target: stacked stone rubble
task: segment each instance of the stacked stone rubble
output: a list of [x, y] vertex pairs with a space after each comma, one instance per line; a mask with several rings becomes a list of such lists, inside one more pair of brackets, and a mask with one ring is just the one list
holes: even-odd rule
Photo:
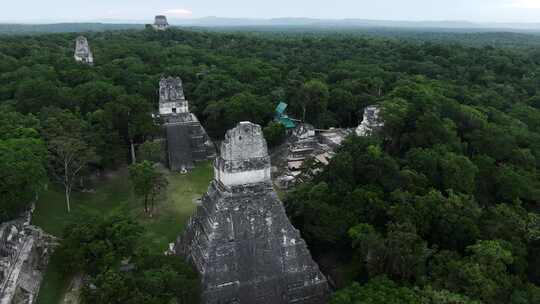
[[30, 213], [26, 217], [4, 223], [0, 225], [0, 304], [31, 304], [35, 303], [49, 258], [57, 242], [55, 238], [45, 233], [40, 229], [29, 224]]
[[182, 82], [180, 78], [167, 77], [160, 80], [160, 94], [159, 114], [164, 124], [163, 126], [166, 138], [166, 157], [169, 168], [174, 171], [184, 172], [193, 168], [196, 161], [200, 161], [215, 158], [215, 148], [203, 127], [195, 115], [189, 111], [189, 104], [184, 95]]
[[312, 259], [307, 247], [298, 230], [293, 227], [286, 216], [284, 208], [272, 187], [270, 173], [270, 159], [260, 126], [245, 121], [228, 131], [221, 147], [221, 154], [214, 163], [215, 176], [196, 213], [190, 220], [183, 236], [178, 239], [175, 248], [176, 253], [185, 257], [194, 264], [201, 276], [203, 289], [202, 299], [204, 304], [231, 303], [266, 303], [270, 304], [291, 303], [325, 303], [328, 290], [326, 279]]

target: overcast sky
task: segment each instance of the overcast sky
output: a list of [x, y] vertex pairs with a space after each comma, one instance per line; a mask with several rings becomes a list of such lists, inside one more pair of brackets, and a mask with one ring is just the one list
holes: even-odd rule
[[21, 21], [83, 21], [110, 18], [132, 20], [151, 20], [155, 14], [165, 14], [171, 18], [192, 18], [209, 16], [263, 18], [286, 17], [306, 17], [340, 19], [345, 18], [379, 19], [386, 20], [460, 20], [488, 22], [540, 22], [540, 0], [77, 0], [0, 0], [0, 22]]

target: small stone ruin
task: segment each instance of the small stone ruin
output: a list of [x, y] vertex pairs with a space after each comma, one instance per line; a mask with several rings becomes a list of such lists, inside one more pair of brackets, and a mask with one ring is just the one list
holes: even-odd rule
[[169, 26], [167, 19], [167, 17], [163, 15], [156, 15], [155, 18], [154, 24], [152, 25], [155, 30], [166, 30]]
[[369, 106], [365, 108], [362, 122], [355, 131], [358, 136], [371, 136], [376, 131], [381, 129], [384, 125], [384, 124], [380, 117], [380, 110], [379, 106], [373, 105], [374, 106]]
[[230, 303], [262, 304], [307, 303], [319, 304], [326, 303], [328, 292], [327, 280], [313, 260], [305, 242], [287, 218], [284, 207], [272, 187], [270, 172], [271, 165], [266, 143], [260, 126], [249, 122], [241, 122], [233, 129], [228, 131], [221, 147], [221, 154], [214, 162], [215, 176], [197, 209], [195, 215], [190, 219], [185, 232], [176, 242], [173, 251], [194, 264], [202, 278], [202, 303], [207, 304]]
[[215, 158], [215, 147], [197, 118], [193, 113], [189, 112], [189, 104], [184, 95], [182, 80], [178, 77], [161, 78], [159, 93], [159, 116], [162, 121], [166, 139], [166, 158], [168, 167], [173, 171], [184, 172], [193, 169], [195, 161], [201, 161]]
[[[311, 178], [325, 166], [328, 165], [335, 152], [342, 144], [345, 139], [350, 135], [354, 133], [359, 136], [370, 136], [379, 130], [384, 126], [379, 114], [380, 110], [377, 105], [365, 107], [364, 111], [363, 122], [355, 129], [331, 128], [327, 130], [317, 130], [312, 126], [306, 123], [298, 124], [292, 131], [287, 141], [287, 149], [284, 156], [282, 150], [272, 155], [274, 163], [279, 165], [275, 168], [275, 185], [282, 189], [287, 189], [296, 184], [304, 182]], [[304, 164], [307, 160], [312, 160], [315, 164], [308, 170], [304, 170]], [[281, 160], [285, 157], [285, 161]]]
[[80, 36], [76, 38], [76, 45], [75, 50], [74, 57], [77, 62], [80, 62], [86, 64], [93, 65], [94, 61], [92, 52], [91, 52], [87, 38], [83, 36]]
[[40, 287], [48, 262], [53, 250], [58, 244], [56, 238], [45, 233], [40, 229], [30, 224], [31, 213], [29, 211], [24, 217], [11, 221], [0, 224], [0, 304], [33, 304], [37, 299]]
[[[349, 129], [338, 129], [334, 128], [326, 130], [316, 130], [312, 125], [306, 124], [298, 124], [289, 137], [287, 141], [287, 149], [283, 157], [280, 152], [273, 155], [274, 162], [278, 163], [274, 174], [275, 180], [275, 184], [281, 189], [287, 189], [296, 184], [301, 183], [309, 179], [322, 169], [320, 167], [328, 165], [335, 154], [335, 150], [341, 145], [344, 139], [353, 132]], [[314, 162], [308, 170], [304, 170], [304, 163], [310, 159]], [[285, 161], [286, 165], [278, 165], [284, 163], [279, 159], [285, 157]]]

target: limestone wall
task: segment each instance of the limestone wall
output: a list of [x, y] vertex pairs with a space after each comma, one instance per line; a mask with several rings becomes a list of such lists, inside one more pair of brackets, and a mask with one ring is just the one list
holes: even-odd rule
[[237, 186], [245, 184], [267, 183], [271, 183], [271, 171], [270, 158], [268, 154], [267, 145], [260, 126], [249, 122], [241, 122], [235, 128], [228, 131], [221, 145], [221, 155], [216, 159], [214, 164], [215, 172], [215, 179], [222, 183], [225, 187]]
[[268, 156], [267, 145], [263, 135], [261, 127], [259, 125], [248, 122], [240, 122], [236, 127], [228, 131], [221, 146], [221, 158], [228, 161], [232, 161], [247, 160], [257, 158], [263, 158]]
[[30, 212], [21, 218], [13, 221], [3, 223], [0, 227], [0, 304], [31, 304], [35, 303], [47, 264], [54, 248], [57, 246], [57, 240], [53, 237], [45, 233], [37, 227], [30, 225]]
[[176, 113], [189, 113], [189, 107], [188, 102], [185, 98], [183, 88], [183, 84], [181, 78], [177, 77], [167, 77], [160, 80], [159, 87], [159, 111], [160, 115], [168, 115]]

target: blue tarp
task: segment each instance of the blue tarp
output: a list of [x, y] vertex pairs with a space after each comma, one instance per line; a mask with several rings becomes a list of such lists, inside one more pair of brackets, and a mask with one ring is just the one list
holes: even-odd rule
[[286, 110], [288, 106], [285, 102], [280, 102], [276, 108], [275, 113], [275, 119], [285, 126], [288, 129], [292, 129], [296, 127], [296, 123], [292, 120], [285, 114], [285, 110]]
[[276, 108], [276, 113], [281, 115], [284, 114], [285, 111], [288, 105], [286, 103], [282, 102], [280, 102]]

